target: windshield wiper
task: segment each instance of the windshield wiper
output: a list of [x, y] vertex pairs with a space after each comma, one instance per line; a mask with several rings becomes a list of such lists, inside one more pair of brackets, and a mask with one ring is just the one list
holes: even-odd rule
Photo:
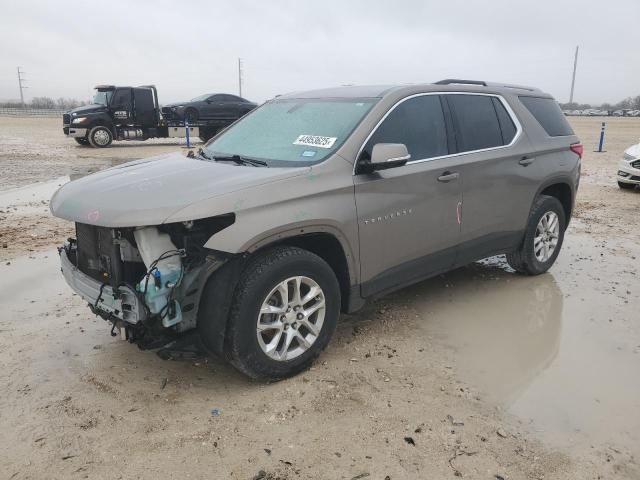
[[208, 156], [206, 152], [201, 148], [199, 148], [197, 155], [198, 156], [210, 161], [214, 159], [209, 156]]
[[261, 160], [254, 159], [241, 156], [236, 154], [237, 155], [218, 156], [214, 156], [212, 160], [219, 161], [232, 161], [238, 164], [245, 165], [251, 165], [257, 167], [267, 167], [268, 165], [267, 163]]

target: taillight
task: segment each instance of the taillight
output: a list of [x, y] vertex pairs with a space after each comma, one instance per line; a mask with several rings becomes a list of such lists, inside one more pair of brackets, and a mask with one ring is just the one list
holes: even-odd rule
[[577, 143], [570, 145], [570, 149], [573, 153], [577, 154], [579, 158], [581, 158], [583, 154], [583, 145], [580, 143]]

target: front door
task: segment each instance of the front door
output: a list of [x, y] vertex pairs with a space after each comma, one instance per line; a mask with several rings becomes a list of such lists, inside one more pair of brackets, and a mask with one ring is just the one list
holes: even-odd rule
[[131, 88], [119, 88], [114, 91], [109, 107], [114, 123], [118, 125], [125, 125], [134, 123], [134, 118], [132, 104], [132, 97]]
[[406, 165], [372, 173], [362, 173], [354, 175], [355, 193], [359, 227], [362, 293], [364, 297], [387, 291], [451, 268], [454, 264], [460, 232], [461, 185], [462, 180], [457, 169], [457, 157], [446, 157], [449, 152], [446, 123], [440, 96], [427, 94], [405, 99], [395, 107], [369, 138], [357, 162], [367, 162], [375, 143], [404, 143], [412, 157]]

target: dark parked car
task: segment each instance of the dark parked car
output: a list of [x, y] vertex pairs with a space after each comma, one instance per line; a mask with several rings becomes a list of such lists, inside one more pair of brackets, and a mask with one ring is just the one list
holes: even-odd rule
[[169, 120], [175, 119], [184, 120], [193, 123], [203, 120], [221, 120], [226, 122], [236, 120], [255, 108], [257, 104], [235, 95], [218, 93], [216, 94], [205, 94], [194, 98], [190, 101], [165, 105], [162, 109], [162, 113], [165, 118]]

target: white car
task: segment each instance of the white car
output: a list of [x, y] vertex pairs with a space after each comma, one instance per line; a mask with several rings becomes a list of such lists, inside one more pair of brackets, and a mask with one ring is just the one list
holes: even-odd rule
[[617, 179], [619, 187], [623, 189], [633, 189], [636, 185], [640, 185], [640, 143], [630, 147], [624, 152], [623, 157], [619, 162], [619, 166], [617, 174]]

